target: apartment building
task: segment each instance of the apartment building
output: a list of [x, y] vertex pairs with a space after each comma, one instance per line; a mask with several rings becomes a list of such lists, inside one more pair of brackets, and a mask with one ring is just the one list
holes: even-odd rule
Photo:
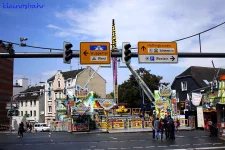
[[[20, 96], [16, 98], [17, 103], [18, 101], [19, 107], [19, 116], [15, 116], [14, 115], [12, 124], [15, 129], [19, 128], [18, 127], [18, 125], [21, 121], [25, 122], [29, 122], [34, 123], [36, 122], [43, 123], [45, 122], [44, 116], [45, 106], [45, 98], [44, 94], [45, 86], [43, 85], [39, 85], [41, 86], [34, 86], [30, 87], [24, 91], [20, 92], [21, 94]], [[29, 93], [32, 92], [34, 93]]]
[[[14, 59], [10, 58], [0, 58], [0, 126], [1, 124], [5, 125], [9, 125], [9, 119], [7, 116], [7, 110], [5, 109], [8, 101], [9, 103], [10, 101], [10, 99], [13, 93], [13, 75]], [[0, 53], [7, 53], [7, 51], [4, 44], [0, 42]]]
[[[45, 93], [45, 99], [46, 105], [45, 112], [45, 122], [48, 124], [56, 118], [56, 112], [55, 108], [56, 104], [56, 100], [65, 99], [66, 96], [64, 92], [64, 89], [75, 89], [76, 85], [80, 85], [82, 88], [86, 84], [88, 80], [94, 72], [96, 70], [94, 70], [89, 66], [86, 68], [64, 72], [63, 72], [59, 70], [54, 76], [47, 80], [46, 87], [46, 91], [51, 91]], [[103, 98], [107, 97], [106, 96], [106, 79], [102, 78], [97, 72], [87, 87], [89, 90], [94, 92], [101, 96]]]
[[28, 79], [26, 78], [22, 78], [17, 80], [16, 81], [15, 85], [13, 85], [13, 95], [19, 94], [20, 92], [25, 91], [28, 87]]

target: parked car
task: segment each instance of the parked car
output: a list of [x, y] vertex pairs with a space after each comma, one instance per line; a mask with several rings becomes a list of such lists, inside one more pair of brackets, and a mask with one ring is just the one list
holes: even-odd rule
[[50, 127], [46, 125], [48, 124], [44, 123], [35, 123], [34, 126], [34, 131], [37, 132], [44, 132], [48, 131], [49, 132], [50, 131]]

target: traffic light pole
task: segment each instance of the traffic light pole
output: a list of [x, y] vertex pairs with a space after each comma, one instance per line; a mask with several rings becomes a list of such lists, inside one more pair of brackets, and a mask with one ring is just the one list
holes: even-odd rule
[[[33, 53], [21, 52], [19, 53], [10, 54], [8, 53], [0, 53], [0, 58], [61, 58], [63, 57], [63, 53], [61, 52], [47, 52], [43, 53], [35, 52]], [[181, 58], [225, 58], [225, 53], [194, 53], [180, 52], [179, 54], [178, 52], [178, 57]], [[122, 57], [122, 52], [111, 52], [111, 57]], [[80, 56], [80, 52], [78, 51], [73, 51], [72, 57], [78, 58]], [[131, 55], [131, 57], [138, 57], [138, 53], [136, 52], [132, 52]]]

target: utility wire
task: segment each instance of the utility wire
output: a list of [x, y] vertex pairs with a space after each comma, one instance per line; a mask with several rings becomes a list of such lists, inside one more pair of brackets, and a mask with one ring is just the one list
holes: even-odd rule
[[[205, 33], [218, 27], [224, 24], [225, 24], [225, 22], [222, 23], [217, 25], [201, 32], [194, 34], [190, 36], [185, 37], [177, 40], [172, 41], [175, 42], [176, 42], [191, 38], [195, 36], [199, 36], [200, 34]], [[41, 47], [35, 46], [27, 45], [23, 47], [37, 48], [40, 49], [46, 49], [51, 51], [52, 50], [63, 51], [63, 49], [49, 48], [45, 47]], [[2, 42], [8, 43], [12, 43], [12, 44], [20, 46], [20, 44], [12, 42], [2, 40]], [[136, 48], [130, 48], [133, 49], [138, 49]], [[78, 50], [72, 50], [75, 51], [80, 51]], [[117, 50], [121, 50], [123, 49], [119, 49]]]

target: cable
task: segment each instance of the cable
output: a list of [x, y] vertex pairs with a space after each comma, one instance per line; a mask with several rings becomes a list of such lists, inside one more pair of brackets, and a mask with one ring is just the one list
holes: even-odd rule
[[[225, 24], [225, 22], [222, 23], [217, 25], [201, 32], [194, 34], [190, 36], [185, 37], [177, 40], [172, 41], [172, 42], [176, 42], [184, 40], [192, 37], [197, 36], [203, 33], [207, 32], [216, 28], [224, 24]], [[50, 48], [42, 47], [27, 45], [23, 47], [28, 47], [42, 49], [55, 50], [59, 51], [63, 51], [63, 49]], [[12, 44], [20, 46], [20, 44], [7, 41], [2, 40], [2, 42], [8, 43], [12, 43]], [[138, 49], [136, 48], [130, 48], [133, 49]], [[75, 51], [80, 51], [78, 50], [72, 50]], [[121, 50], [123, 49], [119, 49], [117, 50]]]

